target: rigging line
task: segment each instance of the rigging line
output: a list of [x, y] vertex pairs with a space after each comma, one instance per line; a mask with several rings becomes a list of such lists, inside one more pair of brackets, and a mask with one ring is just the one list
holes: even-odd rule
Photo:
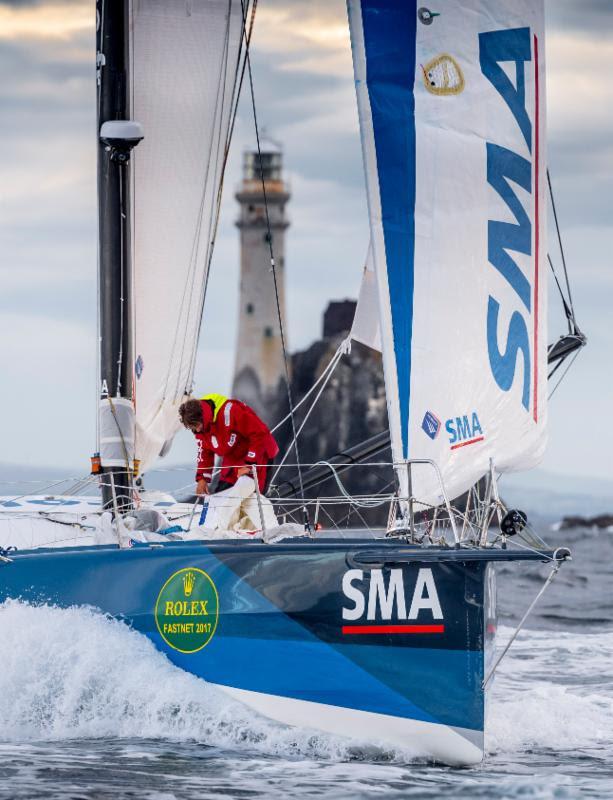
[[565, 560], [564, 556], [557, 557], [558, 552], [564, 549], [559, 547], [554, 553], [554, 558], [551, 560], [555, 563], [551, 571], [544, 584], [528, 608], [503, 650], [497, 658], [486, 677], [483, 679], [482, 688], [485, 689], [502, 660], [517, 637], [528, 617], [536, 605], [538, 601], [557, 574], [561, 566]]
[[322, 507], [321, 510], [323, 514], [324, 512], [332, 524], [333, 527], [338, 531], [342, 538], [344, 538], [344, 532], [340, 527], [347, 518], [348, 520], [349, 514], [340, 521], [340, 524], [336, 522], [336, 521], [331, 515], [326, 508]]
[[[536, 555], [541, 556], [544, 563], [555, 561], [555, 551], [553, 556], [548, 555], [546, 552], [530, 545], [526, 543], [525, 538], [522, 545], [518, 538], [514, 540], [513, 545], [521, 550], [525, 550], [529, 553], [536, 553]], [[546, 542], [543, 542], [547, 547]]]
[[89, 485], [94, 483], [98, 475], [90, 475], [84, 478], [74, 479], [70, 485], [60, 493], [64, 496], [76, 495], [85, 490]]
[[555, 386], [550, 393], [547, 400], [550, 400], [554, 394], [565, 377], [569, 370], [572, 366], [580, 351], [581, 350], [577, 350], [561, 376]]
[[391, 497], [385, 497], [381, 500], [371, 499], [358, 500], [356, 496], [352, 496], [345, 488], [334, 467], [331, 463], [321, 460], [317, 465], [327, 466], [331, 471], [333, 477], [343, 497], [353, 506], [357, 506], [363, 508], [376, 508], [390, 501]]
[[[55, 487], [60, 485], [72, 479], [71, 477], [67, 477], [47, 484], [39, 488], [38, 492], [41, 494], [47, 493], [48, 490]], [[0, 507], [7, 502], [12, 502], [29, 497], [32, 493], [25, 493], [20, 495], [9, 497], [4, 497], [2, 501], [0, 501]], [[26, 483], [32, 483], [35, 481], [29, 481]]]
[[349, 525], [350, 514], [354, 513], [358, 516], [361, 521], [363, 525], [364, 529], [368, 530], [371, 533], [373, 533], [371, 527], [367, 522], [357, 507], [352, 506], [349, 512], [347, 521], [347, 525]]
[[[199, 320], [196, 341], [199, 341], [202, 327], [204, 307], [208, 289], [210, 274], [210, 270], [219, 222], [221, 207], [223, 185], [230, 147], [236, 120], [239, 100], [243, 84], [246, 67], [246, 60], [243, 56], [243, 41], [244, 29], [242, 31], [235, 73], [234, 84], [231, 97], [231, 120], [226, 140], [223, 160], [220, 172], [221, 178], [218, 186], [214, 220], [208, 253], [205, 280], [201, 296]], [[247, 45], [250, 43], [254, 25], [257, 5], [257, 0], [253, 0], [248, 32], [246, 36]], [[193, 382], [197, 353], [197, 346], [192, 356], [192, 360], [185, 389]], [[244, 25], [244, 18], [240, 24]]]
[[[526, 548], [532, 548], [534, 552], [539, 552], [542, 550], [548, 550], [552, 548], [532, 527], [529, 521], [524, 528], [517, 533], [516, 545]], [[508, 507], [502, 503], [503, 510], [508, 512]], [[520, 545], [520, 541], [524, 544]]]
[[[375, 497], [382, 494], [387, 491], [393, 486], [395, 486], [396, 482], [394, 478], [393, 480], [389, 482], [381, 489], [374, 494], [376, 495], [371, 495], [371, 497]], [[350, 506], [350, 508], [346, 515], [338, 522], [342, 525], [345, 521], [348, 525], [351, 513], [354, 511], [354, 508]], [[376, 532], [371, 526], [365, 523], [365, 527], [372, 533]], [[323, 504], [322, 507], [323, 510]]]
[[574, 316], [574, 308], [568, 275], [566, 262], [558, 219], [550, 175], [550, 171], [548, 167], [546, 171], [550, 196], [558, 241], [564, 271], [569, 303]]
[[[339, 348], [338, 354], [334, 363], [321, 387], [313, 401], [297, 431], [294, 434], [294, 439], [288, 448], [285, 454], [278, 465], [270, 481], [270, 485], [274, 485], [277, 476], [291, 452], [293, 446], [306, 424], [310, 416], [327, 385], [334, 371], [334, 368], [342, 356], [342, 353]], [[295, 411], [297, 407], [293, 410]]]
[[[343, 525], [349, 528], [349, 520], [354, 510], [350, 505], [349, 510], [342, 519], [339, 520], [337, 524], [328, 511], [322, 503], [321, 508], [322, 512], [324, 512], [331, 521], [333, 525], [337, 528], [340, 533], [344, 533], [344, 531], [338, 526]], [[375, 533], [377, 529], [373, 529], [374, 526], [366, 524], [365, 527], [370, 533]], [[392, 481], [392, 483], [396, 484], [396, 481]], [[343, 506], [345, 502], [343, 499]]]
[[[234, 107], [226, 141], [222, 173], [223, 174], [229, 153], [229, 148], [232, 137], [236, 119], [236, 114], [246, 68], [246, 60], [243, 56], [243, 36], [241, 31], [241, 40], [237, 57], [236, 69], [234, 75], [234, 83], [231, 96]], [[249, 25], [249, 30], [246, 37], [248, 45], [250, 44], [254, 25], [257, 6], [257, 0], [253, 0], [251, 9]], [[221, 194], [220, 188], [217, 195]], [[245, 24], [243, 19], [241, 25]]]
[[[296, 452], [296, 459], [298, 463], [298, 476], [301, 495], [304, 495], [303, 481], [294, 415], [294, 411], [288, 362], [289, 358], [287, 353], [277, 280], [274, 256], [269, 212], [261, 153], [260, 139], [250, 55], [249, 43], [246, 42], [246, 57], [254, 124], [264, 203], [269, 251], [279, 326], [284, 361], [287, 395], [291, 420], [293, 439], [293, 446]], [[243, 11], [243, 18], [245, 21], [245, 11], [244, 0], [240, 0]]]
[[[73, 536], [65, 538], [57, 539], [57, 538], [46, 540], [42, 542], [35, 544], [37, 548], [41, 547], [45, 547], [48, 545], [52, 545], [63, 544], [67, 542], [73, 542], [82, 537], [82, 533], [81, 535], [76, 532]], [[63, 524], [61, 523], [56, 523], [53, 521], [49, 521], [53, 524]]]
[[573, 313], [566, 300], [550, 255], [548, 252], [547, 257], [549, 263], [562, 301], [569, 328], [569, 333], [573, 333], [573, 326], [576, 330], [576, 324]]
[[558, 360], [555, 366], [549, 372], [547, 377], [549, 382], [555, 374], [564, 363], [566, 359], [568, 354], [566, 354]]
[[[338, 363], [342, 354], [341, 349], [343, 346], [343, 342], [339, 347], [328, 364], [326, 366], [319, 378], [315, 382], [301, 400], [295, 405], [294, 410], [295, 412], [303, 405], [327, 374], [329, 370], [334, 369]], [[277, 430], [290, 418], [290, 414], [288, 414], [270, 430], [272, 434]]]

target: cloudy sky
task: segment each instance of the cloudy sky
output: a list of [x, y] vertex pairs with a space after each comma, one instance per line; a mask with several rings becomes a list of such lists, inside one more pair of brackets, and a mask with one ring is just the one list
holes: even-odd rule
[[[0, 3], [0, 242], [0, 371], [3, 393], [2, 462], [63, 467], [77, 475], [85, 471], [94, 446], [96, 394], [95, 355], [96, 298], [94, 16], [94, 0], [39, 2]], [[368, 235], [360, 146], [344, 0], [260, 0], [253, 44], [253, 68], [260, 121], [282, 145], [292, 195], [286, 257], [290, 347], [303, 348], [319, 335], [322, 311], [330, 298], [356, 297]], [[549, 160], [573, 284], [576, 313], [590, 341], [551, 403], [550, 447], [543, 467], [562, 474], [598, 475], [613, 480], [613, 436], [609, 422], [613, 396], [613, 80], [613, 3], [608, 0], [547, 0], [547, 83]], [[253, 125], [248, 102], [242, 102], [229, 167], [197, 371], [202, 389], [228, 390], [231, 382], [238, 288], [238, 237], [233, 189], [239, 181], [242, 149], [253, 145]], [[172, 453], [175, 462], [192, 456], [192, 440], [183, 436]], [[552, 332], [561, 332], [559, 316], [552, 316]]]

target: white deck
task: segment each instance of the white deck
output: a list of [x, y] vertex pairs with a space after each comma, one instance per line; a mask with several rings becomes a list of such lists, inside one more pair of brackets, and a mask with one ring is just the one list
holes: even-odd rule
[[[72, 495], [25, 495], [20, 497], [0, 496], [0, 548], [5, 549], [13, 547], [22, 550], [41, 548], [68, 547], [118, 543], [118, 534], [111, 526], [111, 513], [103, 515], [100, 497]], [[149, 492], [141, 494], [139, 510], [154, 510], [164, 515], [170, 527], [180, 526], [183, 530], [164, 535], [147, 531], [125, 531], [122, 540], [122, 546], [130, 546], [130, 538], [136, 541], [158, 541], [185, 540], [216, 541], [224, 539], [247, 540], [262, 538], [262, 531], [240, 532], [233, 530], [211, 530], [200, 527], [199, 523], [202, 507], [176, 501], [171, 495], [161, 492]], [[274, 538], [275, 531], [281, 539], [303, 534], [301, 526], [289, 524], [266, 532]]]

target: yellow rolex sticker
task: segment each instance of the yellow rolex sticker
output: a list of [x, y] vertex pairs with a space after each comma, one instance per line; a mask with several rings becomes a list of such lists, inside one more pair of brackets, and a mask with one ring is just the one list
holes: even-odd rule
[[194, 653], [206, 646], [213, 636], [217, 627], [219, 614], [219, 600], [217, 590], [214, 583], [208, 574], [202, 570], [194, 567], [188, 567], [175, 572], [166, 582], [158, 595], [154, 614], [157, 627], [164, 641], [171, 647], [183, 653]]

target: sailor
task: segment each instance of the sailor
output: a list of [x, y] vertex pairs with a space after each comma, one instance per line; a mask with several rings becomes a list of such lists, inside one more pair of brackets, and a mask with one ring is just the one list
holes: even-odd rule
[[263, 495], [267, 489], [270, 476], [269, 466], [280, 449], [267, 426], [250, 407], [240, 401], [217, 394], [208, 394], [199, 399], [186, 400], [178, 409], [181, 423], [195, 434], [198, 447], [198, 462], [196, 475], [197, 495], [208, 494], [216, 454], [222, 458], [220, 477], [217, 492], [234, 485], [240, 476], [247, 475], [252, 476], [252, 465], [256, 465], [259, 488]]

